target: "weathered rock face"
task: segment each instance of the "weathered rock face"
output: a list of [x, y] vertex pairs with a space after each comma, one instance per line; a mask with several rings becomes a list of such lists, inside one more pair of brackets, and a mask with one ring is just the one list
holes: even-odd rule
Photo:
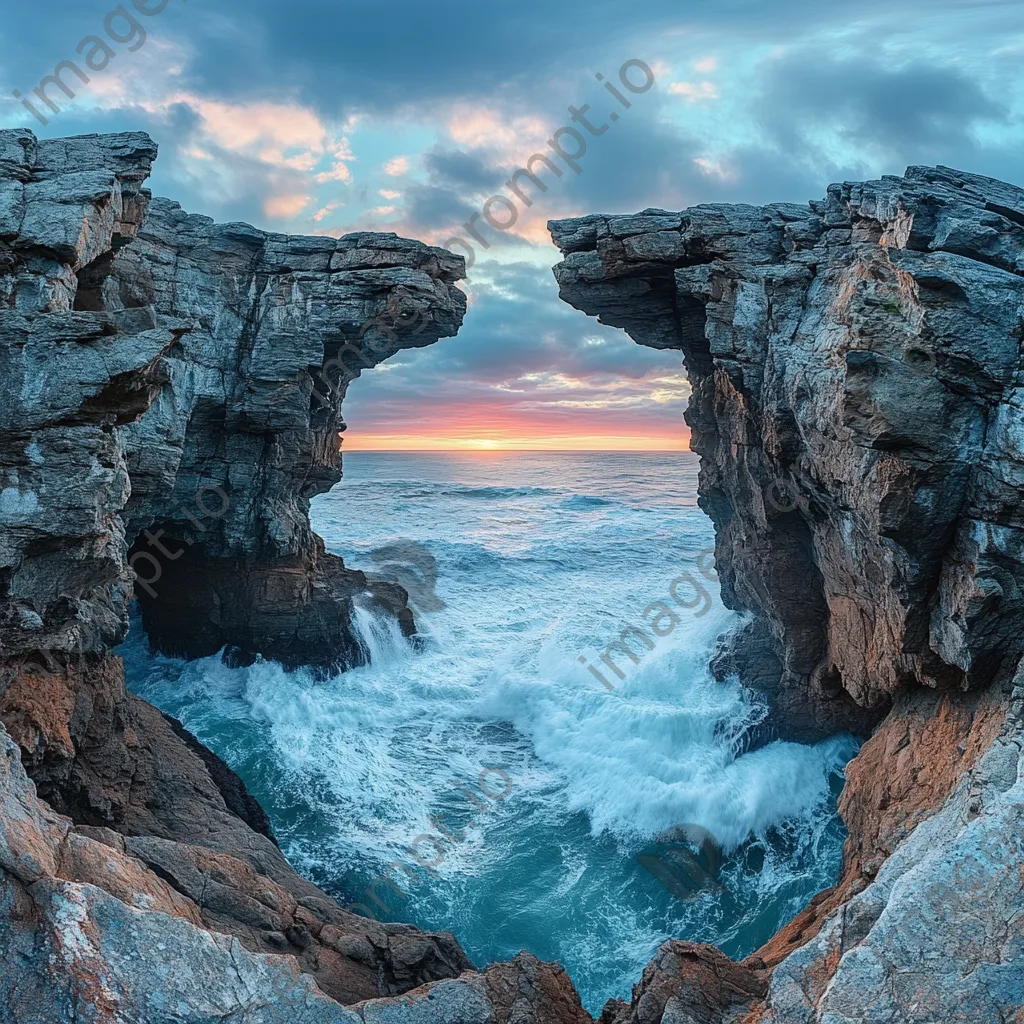
[[[340, 480], [341, 399], [351, 378], [399, 348], [427, 345], [458, 332], [466, 299], [454, 283], [464, 276], [462, 260], [443, 250], [387, 235], [357, 234], [342, 238], [293, 238], [186, 214], [176, 204], [156, 199], [135, 241], [90, 275], [88, 302], [105, 309], [155, 308], [192, 325], [163, 363], [169, 379], [146, 414], [123, 430], [133, 491], [126, 512], [129, 537], [136, 538], [133, 562], [144, 584], [137, 587], [147, 633], [163, 650], [192, 656], [210, 654], [229, 644], [243, 660], [258, 653], [289, 664], [354, 665], [365, 660], [347, 625], [354, 600], [361, 597], [382, 606], [413, 629], [403, 592], [386, 584], [373, 584], [324, 551], [308, 524], [309, 499]], [[325, 383], [321, 369], [327, 360], [337, 367]]]
[[141, 189], [156, 148], [144, 135], [129, 135], [38, 143], [29, 132], [0, 131], [0, 374], [5, 386], [0, 422], [0, 656], [42, 651], [102, 655], [127, 632], [127, 603], [132, 586], [122, 512], [131, 491], [120, 428], [140, 415], [159, 391], [165, 377], [162, 360], [190, 327], [181, 320], [144, 310], [98, 312], [75, 309], [79, 271], [135, 237], [148, 199]]
[[722, 654], [718, 666], [773, 694], [776, 726], [798, 738], [851, 727], [865, 732], [903, 686], [921, 684], [957, 690], [1007, 681], [1021, 656], [1024, 445], [1023, 425], [1024, 191], [995, 181], [945, 169], [910, 168], [906, 177], [830, 188], [826, 201], [806, 206], [701, 206], [677, 215], [652, 210], [635, 217], [591, 217], [552, 223], [553, 236], [566, 258], [555, 270], [564, 299], [650, 346], [682, 350], [694, 394], [686, 417], [701, 461], [700, 504], [716, 523], [716, 555], [724, 602], [753, 619]]
[[761, 1004], [768, 988], [765, 969], [735, 963], [714, 947], [686, 942], [670, 941], [664, 945], [646, 968], [639, 984], [634, 986], [631, 1003], [613, 999], [607, 1003], [597, 1024], [718, 1024], [726, 1019], [735, 1019], [748, 1014]]
[[1024, 685], [1020, 506], [1024, 463], [1020, 397], [1024, 376], [1024, 190], [949, 169], [911, 168], [906, 177], [830, 188], [827, 201], [806, 206], [700, 207], [677, 214], [652, 209], [634, 217], [588, 217], [550, 225], [565, 258], [555, 271], [564, 299], [651, 347], [681, 350], [694, 391], [687, 416], [701, 461], [700, 502], [716, 524], [716, 556], [724, 602], [750, 617], [719, 653], [714, 666], [768, 692], [777, 732], [801, 739], [845, 728], [865, 732], [892, 708], [849, 767], [840, 809], [849, 829], [842, 879], [740, 966], [703, 947], [671, 942], [648, 967], [630, 1005], [608, 1004], [606, 1022], [778, 1024], [1016, 1020], [1024, 1004], [1024, 884], [1019, 865], [1024, 846]]
[[[847, 899], [825, 918], [809, 943], [802, 943], [775, 967], [759, 1020], [776, 1024], [849, 1024], [876, 1020], [914, 1024], [958, 1020], [972, 1024], [1015, 1019], [1024, 1005], [1024, 879], [1020, 873], [1024, 843], [1024, 671], [998, 724], [989, 709], [976, 710], [963, 747], [984, 743], [996, 724], [999, 733], [970, 769], [956, 778], [953, 791], [936, 812], [924, 806], [916, 786], [906, 822], [885, 832], [894, 815], [889, 805], [872, 809], [866, 792], [860, 807], [861, 820], [881, 810], [882, 830], [870, 829], [847, 854], [848, 863], [855, 867], [862, 838], [875, 842], [881, 856], [891, 842], [891, 854], [869, 866], [873, 881], [854, 885]], [[930, 764], [922, 768], [924, 791], [937, 782], [944, 789], [947, 770], [941, 758], [932, 778]], [[946, 709], [931, 718], [936, 733], [951, 725]], [[881, 746], [886, 746], [898, 724], [894, 722]]]
[[308, 500], [340, 479], [341, 402], [348, 381], [399, 348], [425, 345], [457, 332], [465, 307], [462, 260], [442, 250], [385, 235], [297, 239], [191, 215], [141, 189], [157, 151], [147, 136], [136, 134], [39, 143], [28, 132], [3, 132], [0, 142], [2, 324], [0, 367], [12, 398], [0, 414], [0, 443], [3, 447], [0, 512], [6, 528], [0, 558], [4, 650], [104, 652], [125, 633], [128, 546], [145, 625], [155, 645], [174, 653], [206, 656], [228, 645], [242, 661], [260, 654], [293, 665], [345, 666], [366, 659], [348, 627], [354, 600], [364, 600], [414, 628], [401, 588], [369, 581], [323, 550], [308, 525]]
[[[452, 936], [372, 923], [347, 912], [294, 872], [274, 843], [265, 815], [230, 769], [174, 722], [126, 691], [122, 662], [108, 651], [125, 636], [133, 576], [127, 559], [137, 516], [172, 525], [176, 507], [160, 516], [160, 494], [130, 481], [146, 478], [146, 457], [164, 458], [178, 435], [174, 466], [161, 478], [170, 503], [179, 472], [199, 481], [222, 479], [200, 444], [229, 444], [230, 418], [222, 412], [218, 440], [189, 435], [195, 405], [213, 411], [217, 395], [185, 388], [182, 347], [185, 337], [203, 336], [209, 351], [192, 353], [200, 369], [218, 352], [223, 363], [211, 369], [229, 400], [230, 334], [204, 336], [204, 316], [184, 305], [173, 315], [136, 301], [120, 259], [144, 220], [149, 196], [140, 188], [156, 150], [141, 134], [39, 143], [28, 132], [0, 132], [0, 356], [4, 385], [0, 432], [0, 713], [51, 808], [39, 801], [7, 732], [0, 725], [0, 1001], [12, 1021], [159, 1021], [245, 1015], [254, 1020], [356, 1020], [338, 1005], [397, 994], [472, 967]], [[337, 430], [341, 388], [321, 387], [327, 401], [312, 403], [313, 373], [328, 355], [303, 335], [304, 348], [293, 358], [283, 338], [276, 360], [297, 370], [293, 386], [311, 416], [332, 425], [333, 451], [323, 435], [302, 443], [290, 392], [263, 410], [261, 445], [270, 451], [294, 430], [295, 472], [232, 464], [235, 509], [277, 507], [303, 542], [287, 547], [233, 546], [226, 508], [208, 556], [246, 582], [292, 573], [312, 580], [309, 599], [287, 608], [299, 639], [310, 642], [314, 661], [330, 664], [346, 653], [325, 631], [347, 632], [351, 600], [358, 594], [409, 618], [400, 588], [372, 588], [317, 546], [304, 517], [306, 499], [338, 473]], [[299, 284], [287, 293], [308, 312], [368, 308], [390, 278], [366, 274], [365, 291], [335, 283], [338, 300], [303, 301]], [[434, 267], [424, 247], [385, 237], [375, 258], [386, 268], [405, 259]], [[271, 622], [280, 609], [255, 585], [230, 597]], [[457, 314], [459, 301], [438, 269], [438, 293]], [[139, 419], [152, 414], [162, 442], [145, 439]], [[255, 441], [237, 441], [238, 458], [253, 456]], [[287, 654], [269, 629], [266, 654]], [[245, 635], [223, 637], [245, 650]], [[229, 319], [210, 306], [209, 322]], [[187, 267], [185, 253], [168, 261]], [[272, 323], [273, 304], [260, 313]]]
[[[189, 217], [141, 189], [157, 148], [141, 133], [40, 143], [27, 131], [0, 133], [0, 295], [0, 360], [5, 394], [0, 420], [0, 713], [23, 749], [26, 764], [52, 805], [77, 821], [130, 834], [192, 839], [229, 852], [262, 846], [260, 870], [288, 868], [266, 835], [265, 819], [232, 772], [142, 701], [126, 694], [122, 663], [108, 651], [125, 637], [133, 579], [128, 550], [142, 541], [138, 593], [156, 639], [172, 650], [204, 655], [231, 643], [242, 658], [258, 654], [325, 665], [363, 659], [348, 625], [354, 599], [376, 602], [412, 626], [401, 588], [372, 584], [323, 551], [307, 524], [308, 497], [338, 479], [341, 387], [313, 381], [354, 324], [401, 301], [423, 314], [420, 332], [394, 335], [397, 344], [423, 344], [457, 328], [464, 300], [451, 282], [460, 275], [460, 261], [446, 253], [387, 236], [300, 240]], [[367, 343], [366, 366], [387, 354]]]

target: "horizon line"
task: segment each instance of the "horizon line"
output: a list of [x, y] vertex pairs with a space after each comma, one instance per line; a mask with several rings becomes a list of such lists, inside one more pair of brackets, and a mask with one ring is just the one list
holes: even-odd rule
[[567, 449], [545, 448], [506, 448], [496, 449], [446, 448], [434, 449], [416, 448], [412, 449], [376, 448], [354, 448], [352, 449], [342, 449], [342, 454], [373, 453], [400, 453], [404, 454], [423, 453], [458, 453], [481, 454], [499, 454], [505, 452], [559, 453], [566, 454], [586, 452], [610, 454], [664, 454], [669, 453], [694, 454], [690, 449], [587, 449], [571, 448]]

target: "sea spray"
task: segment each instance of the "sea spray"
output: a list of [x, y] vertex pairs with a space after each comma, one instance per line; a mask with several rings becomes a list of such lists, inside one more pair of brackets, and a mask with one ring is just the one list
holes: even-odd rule
[[381, 610], [363, 604], [357, 599], [355, 603], [352, 624], [354, 636], [371, 664], [379, 668], [399, 663], [409, 652], [409, 642], [403, 635], [396, 619]]

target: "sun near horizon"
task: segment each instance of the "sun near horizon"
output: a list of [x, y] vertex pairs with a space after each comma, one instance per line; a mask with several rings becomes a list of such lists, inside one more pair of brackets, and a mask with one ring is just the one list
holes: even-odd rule
[[556, 435], [501, 434], [482, 431], [472, 436], [455, 436], [440, 434], [403, 435], [399, 434], [361, 434], [354, 430], [344, 435], [341, 449], [344, 453], [359, 452], [411, 451], [494, 452], [535, 451], [564, 452], [568, 451], [641, 452], [690, 451], [690, 433], [684, 429], [674, 436], [625, 435], [615, 434]]

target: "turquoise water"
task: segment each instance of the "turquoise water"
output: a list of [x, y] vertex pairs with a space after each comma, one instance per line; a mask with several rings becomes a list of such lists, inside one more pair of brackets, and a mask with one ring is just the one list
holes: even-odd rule
[[[736, 957], [750, 953], [838, 875], [843, 832], [834, 808], [843, 766], [856, 750], [853, 739], [840, 736], [814, 746], [779, 743], [743, 754], [742, 732], [762, 714], [741, 683], [716, 684], [705, 671], [716, 637], [740, 620], [721, 606], [707, 555], [713, 530], [695, 503], [697, 459], [689, 454], [355, 453], [345, 456], [345, 481], [314, 502], [314, 527], [352, 567], [428, 580], [414, 592], [420, 636], [414, 645], [364, 610], [356, 622], [374, 662], [325, 682], [265, 664], [230, 670], [214, 658], [190, 664], [149, 655], [137, 635], [124, 648], [132, 689], [180, 720], [233, 766], [264, 806], [292, 863], [332, 894], [376, 916], [454, 932], [478, 966], [523, 950], [565, 964], [591, 1012], [628, 991], [660, 944], [670, 936], [712, 942]], [[726, 850], [719, 888], [679, 901], [634, 859], [659, 831], [686, 822], [709, 830]], [[627, 626], [645, 630], [653, 649], [631, 634], [634, 659], [612, 652], [622, 679], [599, 657]], [[390, 864], [394, 888], [377, 881]], [[611, 689], [586, 668], [598, 667]], [[399, 542], [388, 556], [372, 553]]]

